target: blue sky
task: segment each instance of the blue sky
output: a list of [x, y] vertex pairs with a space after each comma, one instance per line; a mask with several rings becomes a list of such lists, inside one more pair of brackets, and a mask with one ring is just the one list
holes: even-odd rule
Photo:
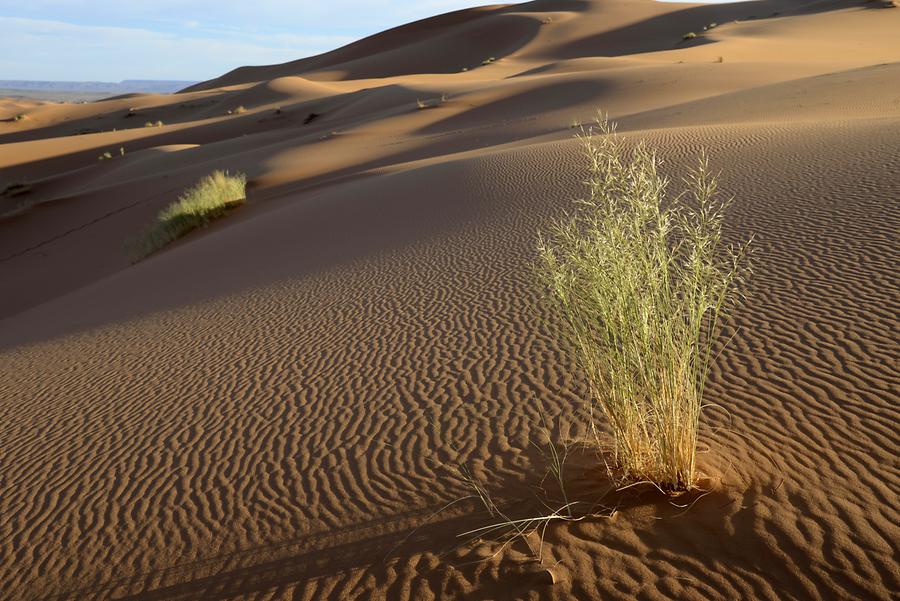
[[118, 81], [124, 79], [167, 79], [200, 80], [212, 78], [240, 65], [279, 63], [326, 51], [387, 28], [443, 12], [489, 3], [469, 0], [422, 0], [415, 2], [372, 0], [188, 0], [0, 0], [0, 79]]
[[296, 59], [326, 51], [387, 28], [456, 9], [487, 4], [491, 0], [420, 0], [412, 3], [382, 0], [89, 0], [0, 0], [0, 79], [100, 81], [118, 81], [124, 79], [160, 79], [205, 80], [238, 66], [250, 64], [270, 64]]

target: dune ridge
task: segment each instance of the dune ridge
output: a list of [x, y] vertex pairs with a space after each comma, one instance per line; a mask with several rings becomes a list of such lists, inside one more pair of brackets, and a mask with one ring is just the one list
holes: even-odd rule
[[[24, 111], [27, 119], [0, 122], [0, 184], [28, 181], [30, 193], [0, 200], [0, 212], [24, 199], [29, 208], [0, 218], [0, 552], [0, 589], [8, 599], [609, 599], [891, 599], [900, 588], [896, 557], [900, 529], [898, 448], [900, 203], [900, 12], [851, 1], [766, 1], [719, 5], [662, 4], [642, 0], [542, 1], [462, 11], [398, 28], [327, 54], [275, 66], [242, 68], [172, 96], [142, 95], [82, 105], [0, 104], [0, 121]], [[546, 466], [533, 444], [546, 417], [558, 441], [582, 434], [577, 416], [588, 390], [554, 335], [557, 317], [548, 311], [531, 277], [536, 233], [578, 197], [586, 172], [574, 134], [599, 108], [608, 111], [629, 144], [644, 139], [657, 148], [674, 185], [704, 147], [734, 200], [726, 226], [735, 241], [755, 234], [754, 272], [732, 343], [722, 350], [711, 375], [701, 462], [711, 492], [682, 509], [650, 496], [625, 497], [616, 515], [548, 528], [540, 566], [518, 545], [459, 541], [457, 535], [489, 521], [474, 499], [445, 506], [471, 493], [451, 467], [464, 460], [512, 515], [529, 515]], [[133, 266], [123, 248], [180, 192], [216, 168], [248, 174], [248, 203], [239, 211]], [[571, 464], [572, 491], [597, 496], [603, 480], [583, 457]], [[122, 147], [125, 155], [98, 162], [97, 154]]]

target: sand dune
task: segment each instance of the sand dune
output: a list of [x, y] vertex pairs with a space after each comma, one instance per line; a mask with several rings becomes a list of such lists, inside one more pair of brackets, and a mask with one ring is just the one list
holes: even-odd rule
[[[542, 1], [461, 11], [389, 31], [327, 54], [281, 65], [242, 68], [176, 95], [137, 95], [82, 105], [0, 103], [0, 186], [27, 181], [30, 192], [1, 201], [0, 241], [0, 598], [23, 599], [891, 599], [900, 588], [897, 565], [900, 477], [898, 462], [900, 265], [900, 10], [881, 10], [878, 3], [764, 1], [712, 6], [656, 3], [642, 0]], [[486, 513], [470, 493], [449, 467], [465, 460], [510, 515], [532, 515], [545, 464], [533, 445], [545, 416], [559, 440], [582, 434], [577, 416], [588, 389], [555, 338], [556, 324], [530, 279], [536, 233], [580, 194], [586, 173], [572, 125], [590, 120], [598, 108], [607, 110], [629, 142], [652, 142], [675, 180], [705, 147], [734, 202], [726, 230], [736, 241], [755, 233], [754, 271], [735, 337], [713, 367], [704, 427], [702, 466], [713, 492], [680, 509], [652, 495], [624, 497], [617, 515], [548, 528], [540, 565], [519, 545], [461, 541], [457, 535], [489, 522]], [[133, 266], [124, 249], [180, 191], [214, 169], [241, 170], [249, 177], [248, 203], [234, 214]], [[576, 456], [569, 471], [576, 494], [599, 495], [591, 465]]]

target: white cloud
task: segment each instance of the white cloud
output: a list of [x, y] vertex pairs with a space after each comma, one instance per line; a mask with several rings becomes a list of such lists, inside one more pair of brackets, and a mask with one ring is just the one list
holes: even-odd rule
[[277, 29], [284, 32], [351, 35], [364, 35], [413, 20], [457, 9], [488, 4], [491, 0], [425, 0], [418, 2], [401, 2], [382, 0], [196, 0], [187, 3], [182, 0], [155, 0], [151, 2], [130, 2], [118, 0], [0, 0], [0, 15], [56, 20], [85, 25], [124, 25], [150, 29], [157, 29], [146, 24], [151, 22], [184, 25], [190, 21], [211, 27], [234, 26], [246, 31], [270, 32]]
[[0, 0], [0, 28], [0, 79], [94, 80], [145, 79], [207, 79], [246, 64], [270, 64], [297, 59], [327, 51], [387, 28], [448, 11], [484, 4], [491, 0], [424, 0], [415, 4], [383, 0], [215, 0], [132, 2], [117, 0]]
[[231, 31], [199, 32], [189, 35], [129, 27], [88, 26], [50, 20], [0, 17], [0, 27], [5, 33], [0, 39], [0, 79], [97, 80], [144, 79], [179, 79], [196, 80], [214, 77], [240, 65], [278, 63], [318, 53], [353, 41], [351, 37], [338, 35], [294, 35], [280, 34], [272, 36]]
[[241, 65], [278, 63], [317, 54], [390, 27], [453, 10], [490, 3], [491, 0], [422, 0], [418, 2], [398, 2], [394, 0], [249, 0], [155, 0], [151, 3], [113, 0], [0, 0], [0, 54], [0, 79], [98, 80], [141, 79], [210, 79]]

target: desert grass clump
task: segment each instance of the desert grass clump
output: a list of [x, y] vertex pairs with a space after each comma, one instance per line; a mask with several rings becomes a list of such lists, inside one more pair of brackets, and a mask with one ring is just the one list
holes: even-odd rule
[[[698, 430], [713, 347], [728, 312], [736, 300], [746, 246], [727, 246], [722, 239], [723, 214], [729, 203], [718, 196], [716, 176], [711, 173], [705, 155], [686, 177], [687, 192], [673, 197], [668, 194], [669, 181], [658, 172], [658, 156], [643, 143], [627, 152], [613, 125], [601, 117], [596, 126], [579, 134], [590, 164], [589, 195], [539, 239], [538, 274], [561, 313], [576, 361], [586, 376], [593, 399], [589, 404], [590, 426], [599, 449], [610, 449], [609, 474], [620, 484], [648, 481], [668, 492], [687, 490], [695, 483]], [[595, 417], [602, 412], [611, 430], [613, 445], [605, 444]]]
[[15, 216], [25, 212], [34, 205], [34, 200], [28, 199], [18, 199], [16, 198], [28, 194], [32, 191], [32, 187], [26, 182], [13, 182], [0, 189], [0, 198], [6, 202], [0, 202], [0, 218], [6, 218]]
[[176, 201], [159, 213], [157, 220], [134, 247], [133, 252], [136, 260], [140, 260], [194, 230], [206, 226], [214, 220], [224, 216], [236, 207], [244, 203], [246, 198], [246, 176], [239, 173], [231, 175], [227, 172], [217, 170], [202, 179], [193, 187], [184, 192]]
[[684, 41], [688, 41], [696, 38], [697, 34], [693, 32], [688, 32], [682, 36], [682, 40]]
[[0, 197], [7, 197], [11, 198], [32, 192], [32, 187], [27, 182], [19, 181], [18, 182], [14, 182], [7, 185], [0, 191]]
[[417, 99], [416, 103], [418, 110], [423, 110], [432, 108], [436, 108], [442, 105], [448, 101], [448, 97], [446, 93], [437, 98], [429, 99], [425, 100]]

